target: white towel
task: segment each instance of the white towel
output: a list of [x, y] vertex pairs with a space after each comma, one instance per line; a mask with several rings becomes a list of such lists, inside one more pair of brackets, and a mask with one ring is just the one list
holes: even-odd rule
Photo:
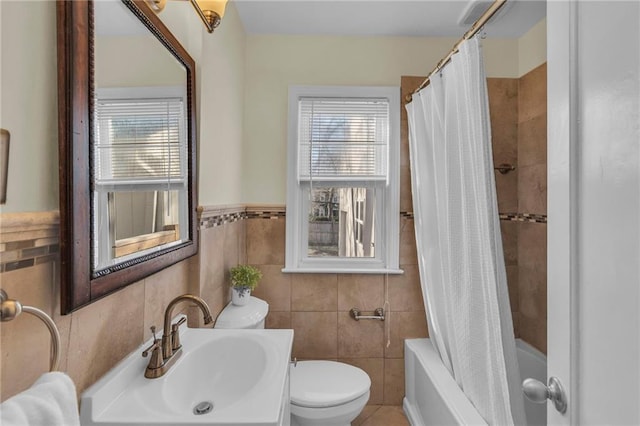
[[76, 389], [74, 384], [70, 377], [60, 372], [51, 372], [43, 375], [36, 381], [32, 387], [0, 404], [0, 425], [5, 426], [80, 426]]

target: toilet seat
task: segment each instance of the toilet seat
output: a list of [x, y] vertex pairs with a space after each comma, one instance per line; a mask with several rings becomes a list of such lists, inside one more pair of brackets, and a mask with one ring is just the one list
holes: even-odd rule
[[331, 407], [348, 403], [357, 399], [369, 391], [371, 383], [369, 376], [361, 369], [347, 364], [331, 361], [299, 361], [296, 366], [292, 365], [290, 369], [290, 394], [291, 403], [300, 407], [317, 408]]

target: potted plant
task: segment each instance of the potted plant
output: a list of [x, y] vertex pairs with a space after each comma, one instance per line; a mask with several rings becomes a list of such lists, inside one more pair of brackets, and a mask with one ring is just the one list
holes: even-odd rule
[[241, 264], [231, 268], [232, 303], [239, 306], [244, 305], [248, 302], [251, 291], [257, 287], [258, 282], [262, 277], [262, 273], [255, 267], [248, 265]]

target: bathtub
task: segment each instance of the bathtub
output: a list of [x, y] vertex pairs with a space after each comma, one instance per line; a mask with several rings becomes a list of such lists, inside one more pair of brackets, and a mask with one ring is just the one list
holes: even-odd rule
[[[407, 339], [405, 343], [405, 397], [403, 403], [403, 407], [407, 417], [412, 426], [450, 425], [488, 425], [464, 394], [441, 361], [429, 339]], [[517, 354], [522, 378], [531, 377], [546, 383], [546, 357], [539, 351], [520, 339], [516, 339]], [[528, 426], [546, 425], [546, 404], [533, 404], [525, 398], [525, 411], [527, 418]]]

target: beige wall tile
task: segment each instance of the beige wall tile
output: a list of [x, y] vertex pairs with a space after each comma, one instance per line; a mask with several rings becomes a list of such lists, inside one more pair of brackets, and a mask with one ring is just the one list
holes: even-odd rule
[[[143, 328], [145, 337], [150, 336], [149, 330], [151, 325], [155, 325], [158, 331], [163, 328], [164, 315], [166, 307], [176, 297], [188, 293], [188, 284], [190, 279], [189, 268], [189, 259], [169, 267], [143, 280], [144, 299], [137, 300], [144, 312], [144, 319]], [[176, 306], [172, 315], [174, 318], [178, 313], [182, 312], [187, 305], [182, 306]]]
[[271, 312], [267, 315], [265, 327], [269, 329], [292, 329], [291, 312]]
[[503, 163], [516, 164], [518, 155], [518, 79], [500, 78], [487, 78], [487, 85], [489, 102], [492, 142], [494, 164], [498, 165]]
[[519, 168], [518, 181], [518, 210], [520, 213], [543, 214], [547, 215], [547, 178], [546, 180], [547, 169], [546, 164], [535, 164], [537, 165], [524, 166]]
[[145, 289], [144, 282], [140, 281], [73, 313], [68, 360], [70, 369], [68, 373], [74, 381], [79, 394], [102, 376], [150, 336], [149, 330], [143, 330], [144, 316], [144, 303]]
[[547, 83], [546, 79], [547, 69], [546, 63], [534, 69], [519, 79], [519, 103], [518, 107], [519, 115], [519, 122], [523, 122], [540, 115], [546, 114], [547, 104]]
[[348, 311], [354, 307], [358, 308], [362, 311], [372, 311], [384, 305], [384, 276], [380, 275], [366, 274], [342, 274], [338, 276], [338, 311]]
[[384, 404], [385, 405], [401, 405], [405, 394], [404, 367], [404, 359], [388, 358], [384, 360], [385, 366]]
[[224, 231], [224, 240], [222, 253], [224, 260], [225, 279], [229, 280], [229, 269], [232, 267], [245, 262], [246, 254], [246, 235], [245, 233], [247, 220], [241, 220], [226, 225], [223, 227]]
[[291, 277], [291, 311], [337, 311], [338, 278], [337, 274], [293, 274]]
[[359, 358], [384, 357], [383, 341], [384, 337], [384, 323], [377, 320], [361, 320], [357, 321], [352, 318], [348, 312], [338, 312], [338, 358]]
[[517, 265], [518, 259], [518, 222], [501, 220], [500, 223], [505, 263], [507, 265]]
[[495, 173], [496, 191], [498, 206], [498, 211], [501, 213], [513, 213], [518, 211], [518, 183], [520, 178], [520, 174], [517, 170], [506, 174]]
[[547, 263], [547, 225], [542, 223], [537, 223], [519, 222], [518, 257], [518, 266], [536, 266], [541, 267]]
[[391, 311], [424, 311], [424, 304], [419, 274], [418, 265], [403, 265], [404, 274], [400, 275], [390, 275], [388, 279], [388, 292], [390, 308]]
[[391, 312], [387, 318], [389, 330], [389, 337], [390, 344], [387, 348], [385, 337], [384, 351], [385, 358], [404, 358], [404, 339], [428, 337], [427, 322], [425, 312], [422, 312]]
[[270, 310], [277, 311], [291, 311], [291, 274], [286, 274], [281, 271], [282, 266], [276, 265], [254, 265], [262, 272], [263, 276], [257, 287], [252, 293], [256, 297], [263, 299], [270, 305]]
[[417, 252], [415, 238], [414, 219], [402, 218], [400, 220], [400, 230], [399, 253], [400, 265], [417, 265]]
[[225, 275], [227, 272], [224, 263], [225, 255], [225, 229], [227, 225], [203, 229], [200, 236], [200, 250], [198, 254], [199, 259], [200, 281], [200, 294], [208, 303], [213, 301], [212, 296], [215, 289], [221, 286], [225, 283]]
[[382, 404], [384, 392], [384, 362], [383, 358], [339, 358], [338, 361], [355, 366], [362, 369], [364, 371], [369, 375], [371, 382], [369, 404]]
[[230, 300], [231, 297], [230, 292], [230, 287], [226, 286], [221, 286], [214, 289], [212, 293], [207, 295], [211, 300], [207, 302], [211, 310], [212, 315], [216, 318], [226, 306]]
[[337, 346], [337, 312], [291, 312], [291, 325], [294, 330], [293, 355], [299, 359], [336, 359], [338, 355]]
[[277, 265], [284, 266], [285, 258], [285, 220], [281, 219], [249, 219], [246, 224], [247, 244], [247, 263], [258, 265]]
[[521, 325], [523, 328], [527, 327], [531, 324], [541, 320], [547, 316], [546, 305], [546, 299], [547, 293], [544, 279], [547, 270], [540, 267], [521, 266], [519, 276], [520, 287], [519, 290], [519, 309], [521, 320]]
[[520, 167], [538, 164], [543, 164], [547, 162], [547, 118], [546, 114], [542, 114], [522, 122], [518, 126], [518, 164]]
[[519, 224], [518, 256], [519, 270], [518, 278], [519, 284], [519, 308], [518, 323], [513, 322], [518, 328], [517, 332], [519, 337], [546, 353], [547, 294], [547, 225], [539, 223], [528, 223], [524, 222]]

